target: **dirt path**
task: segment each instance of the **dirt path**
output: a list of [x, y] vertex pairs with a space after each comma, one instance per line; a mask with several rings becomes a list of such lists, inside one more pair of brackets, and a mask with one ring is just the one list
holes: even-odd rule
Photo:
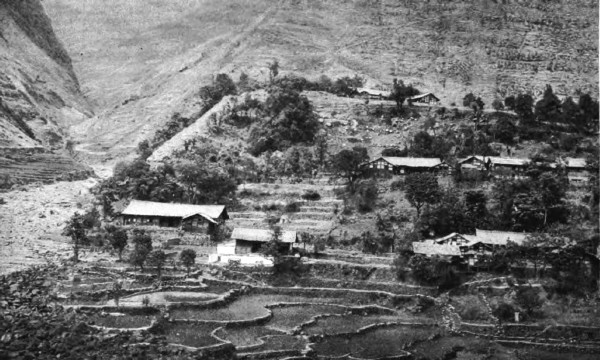
[[86, 180], [70, 182], [60, 182], [47, 185], [31, 186], [25, 191], [16, 190], [0, 195], [7, 202], [0, 206], [0, 275], [34, 265], [44, 264], [48, 261], [54, 262], [72, 255], [71, 248], [66, 238], [60, 235], [65, 222], [70, 216], [77, 211], [83, 212], [91, 203], [93, 198], [88, 190], [96, 184], [98, 180], [91, 178]]

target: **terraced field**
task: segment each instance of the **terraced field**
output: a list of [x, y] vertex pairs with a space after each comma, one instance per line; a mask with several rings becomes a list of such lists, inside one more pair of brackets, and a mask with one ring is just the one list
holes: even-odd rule
[[91, 169], [78, 163], [73, 159], [63, 155], [53, 154], [33, 154], [28, 156], [8, 156], [4, 157], [0, 156], [0, 178], [6, 177], [13, 183], [19, 184], [23, 183], [40, 182], [44, 183], [51, 182], [58, 180], [82, 180], [89, 177], [94, 173]]

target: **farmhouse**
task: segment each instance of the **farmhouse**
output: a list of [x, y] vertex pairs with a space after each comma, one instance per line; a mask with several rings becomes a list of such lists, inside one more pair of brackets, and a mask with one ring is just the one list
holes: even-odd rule
[[356, 90], [358, 94], [362, 97], [367, 99], [382, 100], [386, 100], [390, 98], [391, 94], [389, 91], [373, 89], [363, 88], [357, 88]]
[[141, 225], [165, 227], [181, 227], [186, 230], [191, 231], [204, 231], [211, 233], [218, 226], [229, 218], [225, 205], [197, 205], [187, 204], [165, 203], [146, 201], [132, 200], [126, 208], [121, 212], [122, 224], [126, 225], [130, 224]]
[[476, 229], [476, 235], [470, 235], [455, 233], [433, 240], [426, 240], [418, 242], [413, 242], [413, 253], [429, 256], [435, 256], [458, 257], [472, 265], [476, 264], [480, 257], [485, 256], [492, 255], [497, 248], [507, 246], [510, 241], [522, 246], [529, 234], [513, 232], [484, 230]]
[[408, 100], [409, 103], [417, 103], [432, 104], [436, 103], [440, 101], [440, 99], [436, 97], [433, 93], [424, 93], [426, 94], [422, 94], [410, 97]]
[[394, 174], [406, 174], [415, 172], [434, 171], [444, 170], [448, 168], [445, 162], [437, 158], [424, 158], [402, 157], [391, 157], [383, 156], [366, 164], [367, 168], [376, 172], [381, 171], [390, 172]]
[[[232, 233], [231, 238], [235, 243], [235, 253], [239, 255], [259, 252], [260, 248], [263, 244], [272, 240], [273, 238], [273, 231], [265, 229], [235, 228]], [[291, 251], [293, 244], [298, 243], [298, 236], [296, 231], [282, 231], [280, 239], [282, 245], [285, 249], [283, 250]]]
[[[232, 231], [231, 240], [217, 245], [217, 253], [209, 256], [209, 262], [235, 262], [246, 265], [273, 265], [272, 260], [259, 253], [262, 246], [273, 239], [273, 231], [264, 229], [236, 228]], [[282, 231], [280, 239], [282, 250], [290, 252], [294, 247], [298, 245], [298, 236], [296, 231]]]
[[584, 183], [588, 181], [591, 173], [587, 166], [586, 158], [572, 158], [568, 157], [558, 161], [558, 163], [564, 166], [566, 170], [569, 181], [573, 183]]
[[413, 242], [412, 244], [414, 253], [424, 255], [429, 257], [433, 256], [452, 257], [461, 257], [461, 253], [460, 249], [458, 245], [444, 244], [439, 244], [432, 240], [423, 240], [425, 241]]
[[474, 155], [458, 161], [461, 171], [464, 170], [488, 171], [495, 176], [500, 177], [507, 177], [522, 176], [530, 163], [530, 159], [508, 158], [502, 157], [482, 156]]

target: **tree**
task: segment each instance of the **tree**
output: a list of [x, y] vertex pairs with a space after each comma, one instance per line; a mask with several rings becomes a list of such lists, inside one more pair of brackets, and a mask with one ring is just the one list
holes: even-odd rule
[[137, 144], [138, 145], [137, 149], [137, 153], [141, 159], [146, 159], [152, 155], [152, 149], [148, 140], [144, 140]]
[[115, 226], [109, 227], [107, 225], [106, 229], [108, 233], [109, 241], [111, 245], [118, 253], [119, 261], [122, 261], [122, 253], [127, 245], [128, 236], [126, 231], [121, 228], [116, 228]]
[[494, 139], [505, 144], [509, 144], [509, 145], [514, 143], [514, 137], [517, 132], [517, 128], [515, 124], [511, 120], [507, 118], [500, 118], [492, 128]]
[[507, 97], [506, 97], [504, 101], [505, 106], [509, 109], [512, 110], [515, 110], [516, 100], [515, 96], [511, 95]]
[[275, 87], [270, 90], [269, 96], [265, 102], [264, 107], [264, 120], [260, 121], [253, 125], [250, 131], [249, 144], [249, 152], [254, 156], [258, 156], [267, 151], [283, 151], [295, 144], [312, 144], [320, 128], [320, 124], [310, 101], [298, 92], [288, 88], [283, 88]]
[[235, 84], [231, 78], [226, 74], [218, 74], [212, 84], [202, 87], [199, 92], [200, 97], [203, 101], [203, 112], [207, 111], [219, 102], [224, 96], [231, 95], [235, 95], [237, 91]]
[[64, 227], [61, 235], [71, 237], [74, 254], [73, 257], [74, 262], [78, 262], [79, 249], [82, 244], [87, 240], [86, 228], [84, 224], [84, 216], [76, 212], [68, 221], [65, 227]]
[[348, 181], [348, 186], [351, 192], [354, 193], [356, 181], [363, 175], [364, 171], [363, 165], [370, 160], [369, 159], [367, 149], [363, 147], [355, 147], [351, 150], [343, 150], [333, 156], [331, 163], [331, 170], [336, 177], [344, 179]]
[[187, 270], [187, 276], [189, 276], [191, 267], [195, 264], [196, 255], [197, 255], [195, 251], [192, 249], [184, 249], [180, 254], [180, 260], [186, 268]]
[[415, 88], [411, 85], [405, 85], [402, 80], [393, 79], [393, 89], [391, 95], [391, 99], [395, 101], [398, 111], [402, 110], [402, 105], [406, 98], [421, 94], [420, 91]]
[[440, 192], [434, 205], [426, 207], [417, 224], [416, 228], [420, 231], [423, 236], [443, 236], [453, 232], [464, 233], [470, 233], [474, 231], [469, 222], [466, 215], [467, 211], [464, 204], [456, 190], [451, 187]]
[[149, 265], [152, 266], [156, 267], [157, 273], [159, 280], [161, 277], [162, 269], [167, 259], [167, 257], [165, 253], [161, 250], [152, 250], [148, 255], [147, 260]]
[[279, 64], [277, 60], [276, 59], [272, 61], [274, 62], [269, 63], [268, 68], [269, 68], [270, 80], [272, 83], [279, 73]]
[[504, 109], [504, 105], [502, 101], [502, 100], [496, 98], [492, 103], [492, 108], [497, 111], [503, 110]]
[[116, 307], [118, 308], [119, 306], [119, 300], [121, 296], [122, 289], [122, 285], [120, 281], [114, 281], [112, 285], [112, 295], [115, 302]]
[[438, 201], [440, 190], [436, 174], [426, 173], [412, 173], [407, 175], [405, 181], [405, 196], [407, 200], [417, 211], [417, 217], [420, 217], [422, 207], [426, 204], [432, 204]]
[[598, 129], [599, 110], [599, 106], [598, 101], [594, 100], [589, 94], [585, 94], [580, 97], [578, 105], [581, 110], [582, 114], [582, 118], [580, 122], [583, 126], [581, 126], [589, 131], [593, 131]]
[[537, 119], [537, 121], [544, 122], [558, 122], [562, 120], [562, 112], [561, 103], [557, 96], [554, 94], [551, 86], [547, 85], [542, 99], [537, 102], [535, 106], [535, 116]]
[[193, 204], [226, 202], [231, 198], [237, 189], [237, 185], [234, 178], [230, 176], [217, 166], [211, 165], [201, 160], [195, 161], [181, 161], [176, 167], [177, 178], [185, 187], [185, 194], [188, 202]]
[[139, 266], [142, 271], [148, 255], [152, 250], [152, 237], [143, 230], [135, 229], [134, 231], [134, 235], [132, 239], [132, 243], [134, 244], [134, 249], [130, 257], [130, 261], [134, 267]]
[[245, 92], [251, 90], [250, 86], [249, 85], [249, 76], [244, 72], [242, 72], [239, 77], [239, 79], [237, 87], [238, 88], [240, 92]]
[[525, 310], [527, 314], [531, 316], [534, 312], [542, 307], [543, 303], [538, 294], [538, 291], [532, 287], [521, 287], [517, 292], [515, 300], [518, 305]]
[[515, 100], [514, 106], [514, 110], [524, 123], [531, 123], [535, 119], [534, 115], [533, 110], [534, 99], [528, 94], [519, 94]]

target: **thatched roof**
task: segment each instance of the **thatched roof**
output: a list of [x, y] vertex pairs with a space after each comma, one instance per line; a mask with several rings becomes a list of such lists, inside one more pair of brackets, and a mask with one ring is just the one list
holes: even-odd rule
[[578, 169], [585, 169], [586, 167], [586, 159], [584, 158], [572, 158], [568, 157], [564, 159], [564, 163], [567, 168]]
[[461, 256], [460, 248], [456, 245], [442, 244], [438, 244], [433, 240], [426, 240], [412, 243], [414, 254], [434, 255], [445, 256]]
[[409, 100], [416, 101], [414, 100], [419, 100], [423, 98], [429, 97], [430, 96], [436, 99], [436, 101], [439, 101], [440, 99], [436, 97], [433, 93], [429, 92], [427, 93], [421, 94], [410, 97], [409, 96]]
[[438, 158], [429, 158], [407, 157], [382, 157], [373, 161], [376, 161], [382, 159], [387, 162], [394, 166], [410, 167], [419, 168], [430, 168], [439, 166], [445, 163]]
[[522, 245], [530, 234], [528, 233], [511, 232], [505, 231], [500, 231], [484, 230], [476, 229], [475, 241], [481, 242], [486, 244], [495, 245], [505, 246], [509, 241]]
[[168, 217], [179, 218], [185, 219], [197, 215], [201, 216], [213, 222], [221, 217], [224, 219], [229, 219], [226, 209], [224, 205], [196, 205], [188, 204], [166, 203], [154, 202], [150, 201], [132, 200], [125, 210], [123, 210], [122, 215], [143, 216]]
[[391, 92], [389, 91], [373, 89], [365, 88], [357, 88], [356, 91], [360, 94], [366, 94], [376, 96], [387, 97], [391, 96]]
[[494, 165], [519, 166], [523, 166], [527, 165], [530, 161], [529, 159], [513, 158], [487, 156], [473, 155], [458, 161], [459, 164], [469, 161], [473, 159], [477, 160], [483, 163], [487, 163], [489, 159], [489, 161]]
[[[237, 240], [251, 241], [260, 242], [267, 242], [273, 240], [273, 231], [269, 229], [262, 229], [240, 228], [235, 228], [232, 233], [231, 238]], [[297, 239], [297, 231], [282, 231], [280, 241], [287, 243], [295, 243]]]

